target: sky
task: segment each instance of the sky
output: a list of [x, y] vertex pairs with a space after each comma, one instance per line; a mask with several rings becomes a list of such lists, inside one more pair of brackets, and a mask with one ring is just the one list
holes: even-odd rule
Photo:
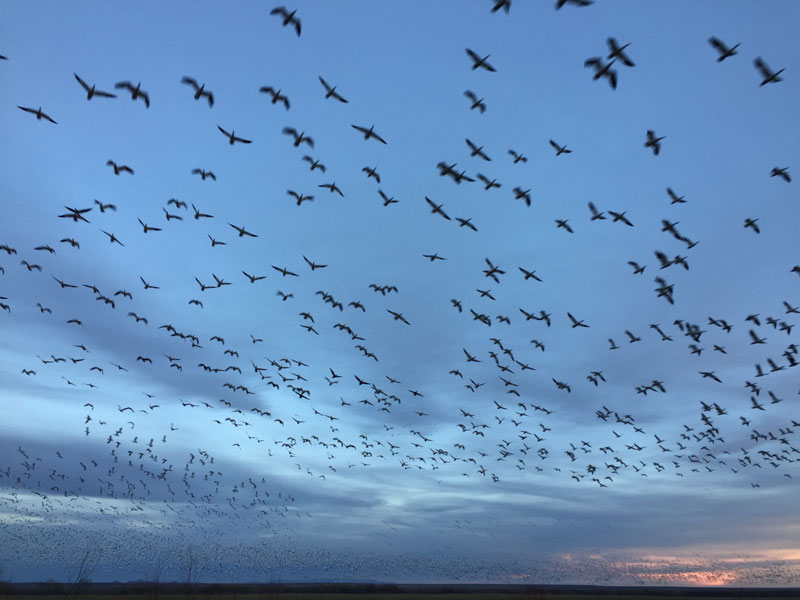
[[[0, 161], [4, 179], [0, 215], [0, 577], [16, 581], [71, 580], [83, 562], [91, 580], [496, 582], [655, 585], [796, 586], [800, 580], [798, 336], [800, 281], [796, 168], [799, 150], [797, 2], [717, 2], [521, 2], [492, 13], [494, 0], [451, 2], [302, 1], [285, 7], [288, 27], [273, 3], [4, 3], [0, 34]], [[711, 37], [736, 50], [723, 60]]]

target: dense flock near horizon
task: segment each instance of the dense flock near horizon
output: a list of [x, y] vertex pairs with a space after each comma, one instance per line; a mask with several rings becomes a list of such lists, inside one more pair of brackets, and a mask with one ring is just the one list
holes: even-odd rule
[[[496, 77], [506, 65], [477, 39], [472, 47], [450, 47], [447, 69], [467, 75], [471, 84], [450, 90], [446, 133], [375, 120], [376, 94], [407, 96], [411, 111], [424, 104], [426, 92], [409, 80], [367, 95], [369, 77], [343, 82], [309, 62], [300, 76], [315, 86], [296, 93], [275, 77], [248, 83], [252, 95], [238, 109], [231, 91], [196, 69], [170, 73], [172, 90], [152, 83], [119, 63], [119, 79], [98, 78], [87, 63], [46, 84], [83, 100], [79, 111], [30, 93], [2, 73], [24, 57], [0, 47], [4, 111], [14, 111], [14, 137], [37, 136], [20, 154], [71, 147], [61, 130], [86, 134], [69, 151], [85, 158], [75, 174], [42, 162], [42, 174], [32, 174], [25, 211], [4, 209], [0, 227], [0, 329], [4, 350], [0, 512], [7, 525], [4, 548], [29, 548], [29, 539], [49, 540], [54, 557], [97, 522], [97, 538], [120, 550], [111, 533], [120, 524], [181, 555], [164, 562], [184, 562], [183, 546], [204, 546], [210, 562], [231, 532], [260, 531], [291, 546], [296, 531], [319, 531], [337, 520], [337, 502], [378, 522], [372, 537], [390, 544], [403, 521], [367, 499], [370, 489], [392, 488], [400, 501], [446, 490], [449, 498], [543, 496], [568, 499], [577, 492], [598, 500], [666, 486], [678, 490], [718, 487], [750, 504], [800, 478], [800, 387], [797, 333], [800, 280], [796, 208], [771, 199], [793, 185], [792, 156], [753, 160], [752, 172], [725, 172], [726, 178], [757, 181], [763, 197], [729, 211], [679, 172], [661, 173], [635, 204], [606, 194], [566, 199], [558, 188], [567, 181], [601, 176], [569, 165], [587, 154], [588, 139], [609, 132], [597, 115], [599, 132], [552, 129], [533, 139], [495, 130], [490, 144], [481, 138], [481, 121], [492, 116]], [[788, 60], [710, 31], [694, 59], [735, 75], [764, 94], [780, 95]], [[598, 97], [619, 94], [636, 71], [658, 68], [637, 59], [637, 45], [608, 33], [573, 71]], [[621, 164], [646, 160], [656, 170], [680, 142], [653, 114], [653, 123], [614, 143]], [[296, 52], [322, 25], [301, 7], [265, 6], [262, 28]], [[462, 532], [513, 529], [500, 512], [471, 520], [442, 517], [437, 532], [457, 550]], [[604, 9], [602, 1], [557, 0], [559, 19]], [[148, 119], [166, 94], [179, 95], [180, 110], [149, 130]], [[519, 2], [485, 1], [485, 19], [514, 19]], [[277, 558], [286, 567], [322, 560], [312, 549]], [[108, 125], [135, 118], [138, 149]], [[64, 178], [59, 197], [46, 197], [40, 178]], [[276, 153], [293, 166], [262, 176]], [[208, 141], [202, 149], [184, 133], [186, 121]], [[449, 567], [449, 578], [467, 577], [465, 563]], [[321, 134], [303, 123], [321, 119], [331, 127]], [[339, 571], [358, 578], [359, 567], [341, 562]], [[418, 156], [440, 156], [418, 170]], [[725, 167], [710, 158], [708, 171]], [[92, 123], [98, 109], [107, 121]]]

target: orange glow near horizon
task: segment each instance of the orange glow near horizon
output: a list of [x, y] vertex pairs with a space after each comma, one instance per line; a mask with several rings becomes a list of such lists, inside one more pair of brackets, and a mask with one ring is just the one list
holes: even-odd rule
[[668, 573], [642, 573], [637, 576], [643, 579], [655, 581], [659, 583], [667, 583], [677, 585], [685, 585], [709, 587], [729, 585], [737, 580], [737, 574], [732, 571], [684, 571], [686, 572]]

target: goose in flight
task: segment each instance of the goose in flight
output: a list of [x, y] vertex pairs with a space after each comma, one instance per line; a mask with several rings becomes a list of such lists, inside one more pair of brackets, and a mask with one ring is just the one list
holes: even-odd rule
[[374, 132], [374, 125], [368, 129], [364, 127], [352, 124], [351, 127], [364, 134], [364, 139], [368, 140], [372, 138], [384, 144], [388, 143], [380, 136]]
[[467, 54], [473, 61], [472, 70], [477, 70], [475, 69], [482, 68], [491, 72], [496, 72], [496, 70], [490, 63], [486, 62], [490, 55], [486, 55], [486, 56], [482, 58], [476, 53], [468, 48], [465, 50]]
[[774, 167], [771, 172], [770, 177], [780, 177], [786, 181], [787, 183], [791, 182], [791, 178], [788, 173], [788, 167], [780, 168]]
[[222, 128], [217, 124], [218, 129], [227, 137], [229, 138], [229, 144], [233, 146], [235, 142], [239, 142], [247, 144], [251, 144], [251, 140], [244, 139], [236, 136], [234, 131], [228, 132]]
[[57, 124], [51, 117], [42, 111], [41, 107], [34, 109], [27, 107], [17, 106], [22, 110], [26, 112], [30, 113], [36, 116], [37, 120], [41, 120], [43, 118], [52, 123]]
[[336, 93], [337, 86], [332, 86], [328, 84], [325, 79], [320, 76], [318, 77], [326, 92], [325, 97], [326, 99], [330, 98], [334, 98], [342, 103], [348, 103], [348, 101], [337, 92]]
[[758, 57], [754, 60], [754, 64], [761, 74], [763, 78], [759, 86], [763, 86], [769, 83], [776, 83], [784, 80], [779, 75], [786, 69], [781, 69], [777, 72], [773, 72], [761, 57]]
[[106, 166], [112, 166], [115, 175], [119, 175], [120, 173], [125, 172], [129, 173], [133, 175], [134, 173], [133, 169], [126, 165], [119, 165], [113, 160], [109, 159], [106, 164]]
[[246, 235], [252, 237], [257, 237], [259, 236], [248, 231], [243, 227], [239, 227], [230, 223], [228, 223], [229, 225], [237, 231], [240, 238], [245, 236]]
[[478, 109], [483, 114], [486, 110], [486, 105], [483, 98], [479, 99], [475, 93], [470, 90], [466, 90], [463, 94], [472, 102], [470, 109]]
[[276, 104], [281, 101], [284, 105], [286, 110], [290, 110], [290, 103], [288, 97], [282, 94], [280, 89], [276, 90], [270, 86], [264, 86], [259, 89], [259, 92], [268, 94], [272, 96], [271, 104]]
[[135, 87], [130, 81], [122, 81], [115, 84], [115, 89], [127, 89], [131, 94], [132, 101], [134, 101], [140, 98], [145, 102], [145, 105], [149, 110], [150, 102], [148, 93], [140, 89], [141, 84], [139, 81]]
[[192, 169], [191, 174], [199, 174], [204, 182], [206, 178], [210, 178], [216, 182], [216, 177], [213, 172], [198, 168], [194, 168], [196, 169]]
[[550, 138], [549, 142], [551, 146], [555, 149], [557, 153], [556, 156], [560, 156], [562, 154], [568, 154], [572, 152], [572, 150], [568, 149], [566, 145], [562, 146]]
[[731, 47], [729, 47], [717, 37], [712, 36], [708, 40], [709, 44], [718, 51], [719, 55], [716, 62], [721, 62], [727, 58], [737, 54], [736, 49], [740, 46], [740, 42]]
[[593, 0], [557, 0], [555, 5], [555, 9], [558, 10], [568, 3], [572, 4], [578, 7], [585, 7], [591, 5], [593, 2]]
[[586, 60], [584, 64], [585, 67], [592, 67], [596, 71], [592, 79], [597, 80], [602, 77], [607, 77], [609, 80], [609, 84], [613, 90], [617, 88], [617, 72], [611, 68], [615, 61], [613, 60], [606, 64], [602, 62], [601, 58], [597, 57], [593, 57]]
[[270, 11], [270, 15], [279, 15], [282, 19], [282, 25], [285, 27], [290, 25], [294, 26], [297, 36], [299, 37], [301, 33], [301, 22], [295, 15], [297, 10], [289, 11], [284, 6], [278, 6]]
[[426, 196], [425, 199], [431, 208], [431, 212], [434, 214], [438, 213], [447, 220], [452, 220], [442, 209], [443, 204], [436, 204]]
[[491, 161], [491, 159], [483, 150], [483, 146], [478, 146], [466, 137], [465, 140], [471, 151], [470, 157], [479, 157], [486, 161]]
[[656, 137], [654, 130], [647, 130], [646, 135], [647, 139], [643, 145], [648, 148], [652, 148], [654, 156], [658, 156], [661, 148], [661, 140], [665, 139], [666, 136]]
[[75, 73], [74, 74], [75, 78], [87, 93], [87, 100], [91, 100], [95, 96], [100, 97], [113, 98], [118, 97], [114, 94], [113, 94], [95, 89], [97, 88], [93, 85], [91, 87]]
[[518, 153], [514, 150], [509, 148], [508, 153], [509, 154], [510, 154], [514, 160], [514, 164], [516, 164], [520, 162], [527, 163], [528, 160], [527, 157], [520, 153]]
[[201, 85], [194, 79], [185, 75], [181, 80], [182, 83], [192, 86], [195, 90], [194, 99], [198, 100], [202, 97], [206, 97], [210, 108], [213, 107], [214, 101], [214, 97], [212, 92], [205, 90], [205, 82]]
[[636, 64], [626, 55], [624, 51], [630, 44], [630, 43], [620, 46], [615, 37], [609, 37], [607, 40], [607, 44], [610, 50], [610, 54], [605, 58], [610, 59], [618, 59], [627, 66], [632, 67]]
[[283, 134], [288, 135], [294, 138], [294, 146], [298, 148], [300, 144], [305, 142], [307, 144], [312, 148], [314, 147], [314, 142], [312, 138], [308, 136], [305, 136], [304, 132], [298, 133], [296, 129], [289, 127], [285, 127], [281, 130]]

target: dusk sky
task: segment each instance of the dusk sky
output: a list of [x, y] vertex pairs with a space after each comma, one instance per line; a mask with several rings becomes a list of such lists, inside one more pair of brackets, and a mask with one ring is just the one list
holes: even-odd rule
[[284, 7], [264, 2], [0, 2], [0, 165], [0, 577], [20, 581], [69, 579], [88, 551], [92, 580], [185, 579], [190, 561], [199, 581], [357, 581], [800, 586], [800, 392], [798, 330], [800, 323], [800, 116], [800, 4], [792, 1], [607, 1], [514, 0], [493, 13], [494, 0], [389, 2], [304, 0]]

